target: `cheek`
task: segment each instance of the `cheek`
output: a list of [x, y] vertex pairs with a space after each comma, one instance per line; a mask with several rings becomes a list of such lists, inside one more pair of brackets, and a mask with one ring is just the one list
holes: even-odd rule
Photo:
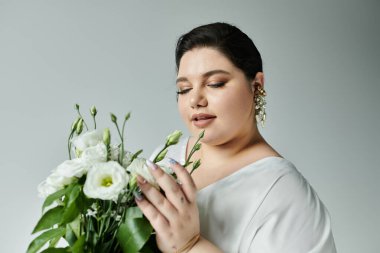
[[220, 115], [224, 118], [232, 120], [237, 118], [241, 120], [244, 117], [251, 112], [253, 105], [253, 99], [249, 94], [245, 94], [241, 92], [233, 92], [235, 93], [224, 94], [226, 95], [222, 97], [224, 98], [219, 98], [214, 101], [214, 103]]
[[179, 98], [177, 103], [177, 107], [180, 115], [183, 121], [187, 123], [188, 113], [186, 109], [184, 100], [180, 98]]

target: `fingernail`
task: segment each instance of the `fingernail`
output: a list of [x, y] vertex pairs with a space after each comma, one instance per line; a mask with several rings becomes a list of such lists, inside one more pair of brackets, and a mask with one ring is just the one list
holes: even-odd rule
[[151, 160], [146, 160], [146, 162], [147, 166], [151, 168], [152, 170], [156, 170], [157, 169], [157, 165], [150, 161]]
[[168, 162], [172, 165], [175, 165], [179, 163], [175, 160], [171, 158], [168, 158]]
[[134, 196], [137, 201], [142, 201], [144, 198], [142, 192], [139, 190], [137, 190], [133, 192]]

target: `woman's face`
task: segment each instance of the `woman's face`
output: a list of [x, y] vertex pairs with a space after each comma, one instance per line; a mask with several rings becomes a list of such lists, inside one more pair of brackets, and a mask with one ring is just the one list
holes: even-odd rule
[[253, 90], [250, 88], [251, 84], [240, 69], [234, 66], [230, 60], [217, 50], [209, 47], [196, 48], [186, 52], [181, 59], [179, 67], [177, 80], [178, 98], [178, 106], [181, 117], [189, 129], [193, 136], [198, 136], [202, 129], [205, 129], [205, 136], [202, 142], [214, 145], [219, 145], [227, 143], [235, 138], [247, 136], [252, 136], [252, 131], [255, 125], [254, 116], [254, 107]]

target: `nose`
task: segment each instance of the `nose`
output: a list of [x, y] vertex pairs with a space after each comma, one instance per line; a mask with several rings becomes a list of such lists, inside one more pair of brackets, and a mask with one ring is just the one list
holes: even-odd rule
[[193, 88], [193, 89], [190, 96], [190, 107], [194, 109], [199, 107], [203, 107], [207, 106], [208, 103], [205, 95], [202, 90]]

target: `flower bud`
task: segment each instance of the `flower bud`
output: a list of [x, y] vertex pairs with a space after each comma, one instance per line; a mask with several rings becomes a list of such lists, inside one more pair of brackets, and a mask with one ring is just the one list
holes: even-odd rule
[[197, 159], [193, 165], [193, 170], [197, 169], [201, 164], [201, 162], [199, 158], [198, 161]]
[[111, 118], [112, 122], [116, 123], [117, 122], [117, 118], [113, 113], [109, 114], [111, 115]]
[[111, 139], [110, 135], [110, 131], [109, 128], [105, 128], [103, 134], [103, 141], [106, 146], [109, 147], [110, 143], [110, 137]]
[[97, 113], [97, 110], [95, 106], [92, 106], [90, 110], [91, 114], [91, 115], [95, 117]]
[[130, 189], [134, 189], [137, 185], [137, 174], [132, 174], [130, 178], [129, 183]]
[[77, 135], [80, 135], [82, 133], [83, 127], [83, 118], [79, 118], [79, 120], [76, 126], [76, 131]]
[[161, 152], [160, 152], [155, 160], [155, 162], [157, 162], [162, 161], [165, 157], [168, 151], [168, 149], [165, 149]]
[[80, 107], [79, 104], [75, 104], [76, 111], [77, 109], [78, 111]]
[[78, 117], [73, 123], [71, 129], [72, 131], [76, 130], [77, 125], [80, 119], [80, 117]]
[[179, 140], [182, 135], [182, 132], [178, 130], [175, 130], [173, 133], [168, 136], [166, 142], [166, 146], [174, 145], [178, 143]]
[[203, 138], [204, 136], [205, 130], [201, 130], [203, 131], [199, 134], [199, 138]]
[[197, 143], [194, 147], [194, 149], [195, 151], [200, 150], [201, 146], [201, 143]]
[[128, 113], [125, 117], [125, 121], [127, 121], [130, 117], [130, 113]]

